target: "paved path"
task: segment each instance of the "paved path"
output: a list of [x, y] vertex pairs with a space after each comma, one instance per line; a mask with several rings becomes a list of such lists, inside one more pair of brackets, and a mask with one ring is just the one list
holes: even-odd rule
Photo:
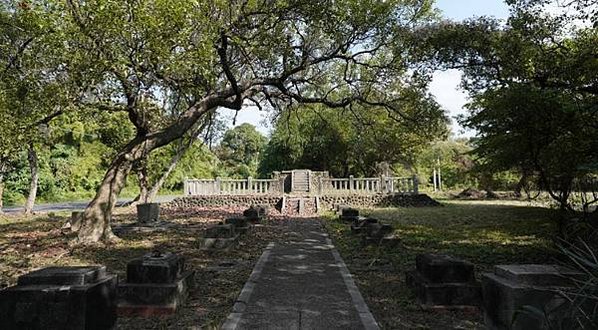
[[319, 222], [311, 220], [298, 220], [292, 231], [292, 239], [280, 245], [270, 244], [256, 265], [222, 329], [379, 329], [340, 256], [323, 230]]
[[[42, 204], [38, 204], [34, 205], [33, 212], [52, 212], [69, 211], [73, 211], [84, 210], [90, 201], [74, 201], [72, 202], [50, 203]], [[7, 213], [14, 213], [23, 212], [24, 208], [21, 206], [13, 206], [9, 207], [2, 208], [2, 210]], [[161, 203], [169, 202], [179, 196], [166, 195], [162, 196], [156, 196], [156, 202]], [[119, 198], [117, 202], [117, 207], [131, 202], [133, 200], [129, 198]]]

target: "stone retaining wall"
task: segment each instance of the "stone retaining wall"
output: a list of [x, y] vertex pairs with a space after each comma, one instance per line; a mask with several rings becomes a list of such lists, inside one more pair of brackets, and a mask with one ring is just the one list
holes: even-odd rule
[[[322, 210], [331, 209], [337, 204], [344, 204], [360, 208], [387, 207], [408, 207], [439, 206], [440, 204], [425, 194], [413, 195], [403, 195], [399, 194], [391, 195], [350, 195], [328, 196], [319, 196]], [[206, 195], [204, 196], [191, 196], [178, 198], [168, 203], [161, 205], [162, 208], [171, 209], [198, 207], [246, 206], [247, 207], [258, 204], [263, 205], [268, 205], [272, 207], [280, 207], [282, 198], [277, 195]]]
[[338, 204], [343, 204], [361, 208], [386, 207], [413, 207], [436, 206], [442, 205], [425, 194], [411, 195], [401, 195], [403, 194], [387, 195], [380, 194], [378, 195], [353, 195], [331, 196], [320, 196], [320, 203], [323, 209], [331, 209]]
[[179, 197], [170, 202], [161, 205], [162, 208], [169, 208], [173, 209], [197, 207], [211, 207], [234, 206], [243, 206], [248, 207], [252, 205], [268, 205], [274, 207], [281, 201], [281, 196], [263, 195], [198, 195], [196, 196]]

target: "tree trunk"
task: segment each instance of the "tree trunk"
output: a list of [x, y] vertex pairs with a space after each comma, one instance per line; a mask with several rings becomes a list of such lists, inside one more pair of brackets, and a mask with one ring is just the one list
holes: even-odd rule
[[111, 165], [98, 189], [94, 198], [86, 208], [82, 220], [78, 235], [78, 239], [79, 243], [91, 243], [103, 241], [112, 241], [117, 238], [112, 232], [110, 224], [112, 212], [119, 194], [125, 184], [127, 176], [131, 170], [132, 166], [132, 161], [128, 159], [127, 153], [121, 153]]
[[25, 204], [25, 214], [32, 214], [36, 198], [38, 186], [39, 177], [38, 168], [38, 159], [37, 154], [33, 145], [34, 144], [30, 144], [28, 152], [28, 158], [31, 174], [31, 179], [29, 192], [28, 197]]
[[[139, 196], [137, 203], [143, 204], [144, 203], [148, 203], [148, 197], [149, 185], [147, 172], [147, 168], [146, 164], [143, 164], [139, 169], [137, 172], [138, 179], [139, 183], [139, 187], [140, 191]], [[132, 204], [136, 206], [136, 203]]]
[[3, 170], [0, 168], [0, 214], [3, 214], [3, 197], [4, 187], [4, 183], [3, 178], [4, 180], [4, 175], [1, 171]]
[[93, 199], [86, 208], [78, 235], [78, 243], [84, 244], [101, 242], [109, 242], [118, 239], [113, 233], [110, 225], [112, 212], [118, 195], [126, 183], [126, 179], [132, 168], [134, 163], [144, 158], [153, 150], [168, 144], [180, 138], [205, 114], [215, 110], [221, 104], [217, 103], [223, 96], [211, 96], [206, 98], [187, 110], [175, 123], [160, 131], [137, 137], [128, 143], [126, 147], [118, 154], [108, 169]]

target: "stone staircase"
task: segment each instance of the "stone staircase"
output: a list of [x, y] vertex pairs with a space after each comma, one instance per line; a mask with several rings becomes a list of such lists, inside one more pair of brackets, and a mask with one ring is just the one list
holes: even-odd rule
[[305, 170], [296, 170], [292, 172], [292, 192], [294, 192], [305, 193], [310, 191], [310, 182], [309, 171]]
[[316, 216], [318, 212], [317, 211], [318, 205], [317, 197], [301, 197], [287, 196], [284, 198], [282, 214], [288, 216]]

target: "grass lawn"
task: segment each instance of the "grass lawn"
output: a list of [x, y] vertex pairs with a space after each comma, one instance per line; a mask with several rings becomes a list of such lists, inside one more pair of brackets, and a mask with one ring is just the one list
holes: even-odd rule
[[[199, 249], [198, 240], [205, 225], [221, 221], [226, 217], [239, 214], [243, 209], [226, 208], [218, 210], [189, 210], [182, 212], [170, 212], [162, 210], [161, 218], [178, 224], [180, 228], [166, 232], [120, 234], [122, 242], [109, 246], [85, 247], [70, 247], [69, 243], [74, 236], [62, 234], [60, 228], [68, 217], [66, 213], [51, 216], [25, 217], [12, 216], [0, 217], [0, 288], [15, 284], [18, 276], [38, 268], [51, 265], [86, 265], [101, 264], [107, 266], [109, 272], [118, 274], [121, 279], [125, 278], [126, 265], [128, 261], [157, 249], [179, 253], [185, 256], [188, 267], [196, 270], [196, 289], [192, 293], [184, 307], [179, 310], [175, 316], [163, 318], [118, 318], [117, 329], [217, 329], [230, 312], [232, 306], [249, 275], [257, 259], [269, 242], [285, 238], [284, 229], [276, 219], [267, 220], [263, 226], [254, 228], [250, 234], [242, 237], [238, 248], [228, 251], [205, 252]], [[114, 217], [114, 223], [119, 224], [129, 223], [135, 221], [135, 216], [132, 211], [121, 210]]]
[[547, 208], [529, 206], [524, 202], [484, 201], [444, 201], [442, 207], [384, 209], [362, 210], [361, 214], [377, 218], [383, 222], [392, 224], [401, 240], [401, 246], [393, 249], [373, 246], [363, 247], [359, 238], [351, 234], [349, 226], [331, 215], [327, 225], [335, 244], [347, 264], [378, 323], [385, 329], [442, 329], [461, 328], [470, 329], [483, 328], [483, 320], [479, 312], [435, 311], [424, 311], [415, 302], [415, 297], [405, 285], [404, 271], [415, 268], [415, 256], [420, 253], [433, 252], [446, 253], [475, 263], [477, 275], [490, 270], [496, 264], [553, 262], [559, 257], [552, 244], [552, 237], [556, 229], [553, 211]]

